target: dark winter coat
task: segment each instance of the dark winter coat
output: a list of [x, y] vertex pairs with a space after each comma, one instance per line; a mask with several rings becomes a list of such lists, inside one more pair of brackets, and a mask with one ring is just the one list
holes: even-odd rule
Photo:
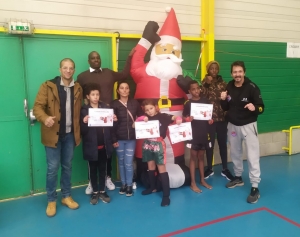
[[[83, 159], [85, 160], [92, 161], [96, 161], [98, 158], [98, 146], [97, 133], [97, 129], [94, 127], [88, 127], [88, 123], [83, 123], [83, 119], [88, 113], [89, 108], [93, 108], [89, 105], [83, 105], [81, 109], [80, 118], [80, 126], [82, 138]], [[111, 137], [111, 133], [112, 127], [103, 127], [104, 139], [105, 147], [107, 156], [110, 157], [113, 151], [112, 141]], [[103, 102], [99, 102], [99, 108], [110, 108]]]
[[113, 108], [114, 112], [114, 113], [117, 117], [117, 121], [115, 123], [114, 121], [114, 126], [112, 135], [112, 139], [114, 143], [120, 140], [132, 140], [136, 139], [135, 136], [135, 129], [132, 127], [133, 123], [132, 119], [129, 114], [128, 115], [127, 109], [131, 112], [132, 115], [134, 120], [138, 117], [144, 114], [140, 105], [138, 101], [130, 98], [127, 102], [127, 108], [121, 103], [118, 99], [113, 101], [111, 104], [111, 108]]

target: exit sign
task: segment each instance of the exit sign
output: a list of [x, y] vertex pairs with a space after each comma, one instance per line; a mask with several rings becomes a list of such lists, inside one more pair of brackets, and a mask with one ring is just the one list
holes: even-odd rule
[[29, 26], [17, 25], [11, 25], [11, 30], [14, 31], [29, 31], [30, 27]]
[[8, 33], [13, 34], [33, 34], [33, 28], [32, 24], [28, 22], [16, 21], [11, 21], [9, 22], [8, 23]]

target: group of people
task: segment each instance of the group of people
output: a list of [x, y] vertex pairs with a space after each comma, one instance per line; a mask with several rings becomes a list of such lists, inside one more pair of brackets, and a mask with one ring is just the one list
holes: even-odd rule
[[[200, 184], [209, 189], [213, 189], [205, 180], [214, 174], [212, 166], [214, 144], [216, 133], [219, 146], [223, 169], [221, 175], [228, 179], [227, 188], [245, 185], [242, 179], [243, 165], [242, 140], [246, 143], [250, 182], [252, 186], [251, 191], [247, 199], [248, 203], [256, 203], [260, 197], [258, 186], [260, 180], [259, 147], [257, 128], [257, 116], [265, 111], [259, 88], [249, 78], [245, 77], [246, 69], [242, 61], [233, 62], [231, 66], [231, 74], [234, 79], [227, 84], [219, 74], [220, 64], [214, 60], [207, 65], [207, 74], [200, 86], [197, 81], [187, 80], [180, 86], [192, 96], [185, 103], [182, 117], [159, 112], [156, 100], [146, 99], [140, 104], [137, 100], [129, 98], [130, 86], [125, 80], [129, 75], [131, 60], [134, 50], [130, 52], [123, 72], [117, 72], [101, 67], [101, 59], [99, 53], [94, 51], [89, 54], [88, 59], [90, 69], [78, 75], [77, 81], [74, 81], [75, 63], [71, 58], [65, 58], [60, 63], [60, 76], [42, 83], [35, 101], [33, 111], [37, 119], [41, 124], [41, 130], [42, 142], [45, 147], [47, 163], [47, 174], [46, 187], [48, 202], [46, 213], [49, 217], [56, 215], [57, 186], [58, 170], [61, 164], [62, 172], [60, 183], [62, 199], [61, 203], [72, 209], [76, 209], [80, 206], [71, 198], [71, 183], [72, 161], [74, 148], [79, 145], [81, 137], [83, 142], [83, 159], [88, 160], [88, 169], [90, 184], [85, 192], [91, 194], [90, 203], [96, 205], [99, 199], [106, 203], [110, 203], [110, 198], [104, 188], [109, 185], [111, 173], [111, 157], [114, 147], [117, 153], [119, 171], [122, 184], [119, 193], [129, 197], [133, 195], [133, 160], [136, 146], [135, 129], [135, 124], [140, 121], [159, 120], [160, 125], [159, 132], [161, 137], [143, 140], [142, 149], [142, 159], [148, 166], [147, 172], [149, 185], [141, 194], [146, 195], [162, 190], [162, 199], [161, 206], [170, 206], [170, 186], [168, 173], [166, 169], [166, 146], [164, 141], [169, 125], [174, 123], [191, 122], [192, 127], [193, 139], [186, 144], [190, 147], [190, 171], [191, 179], [190, 188], [196, 193], [202, 192], [196, 184], [195, 169], [197, 158], [200, 175]], [[88, 112], [90, 108], [112, 108], [114, 112], [114, 127], [88, 127], [88, 121], [89, 117]], [[213, 103], [213, 112], [212, 119], [208, 121], [194, 119], [191, 115], [191, 103]], [[234, 166], [234, 177], [230, 172], [227, 166], [227, 140], [231, 146], [230, 153]], [[112, 100], [113, 84], [118, 81], [117, 90], [118, 99]], [[206, 150], [208, 168], [204, 171], [204, 154]], [[156, 176], [159, 172], [161, 187], [157, 187]]]
[[[76, 81], [72, 78], [75, 72], [75, 63], [72, 59], [68, 58], [61, 60], [59, 67], [60, 75], [51, 80], [48, 80], [41, 85], [35, 100], [33, 111], [36, 118], [41, 124], [41, 139], [42, 143], [45, 147], [47, 163], [46, 187], [48, 202], [46, 213], [49, 217], [56, 215], [56, 205], [57, 195], [56, 191], [59, 167], [61, 166], [61, 177], [60, 182], [62, 198], [62, 204], [67, 206], [72, 209], [76, 209], [80, 206], [71, 198], [71, 179], [73, 154], [75, 147], [79, 145], [82, 137], [83, 143], [83, 158], [88, 161], [88, 171], [90, 183], [86, 190], [86, 194], [91, 194], [91, 203], [96, 204], [100, 198], [103, 202], [110, 202], [110, 198], [105, 191], [105, 186], [110, 190], [116, 189], [111, 179], [111, 158], [113, 147], [122, 146], [118, 143], [118, 139], [131, 140], [134, 133], [128, 133], [128, 137], [121, 138], [117, 128], [115, 133], [108, 128], [91, 128], [87, 126], [88, 112], [88, 108], [99, 107], [108, 108], [113, 100], [113, 88], [115, 82], [127, 79], [130, 73], [130, 69], [131, 59], [133, 51], [129, 54], [125, 67], [122, 72], [115, 72], [106, 68], [101, 68], [101, 58], [98, 52], [93, 51], [88, 56], [89, 69], [79, 74]], [[119, 165], [123, 166], [122, 170], [133, 170], [132, 166], [128, 167], [126, 162], [119, 161]], [[120, 97], [123, 98], [123, 87], [124, 83], [129, 87], [127, 83], [124, 82], [119, 85], [121, 93]], [[132, 179], [128, 185], [132, 188]], [[126, 195], [132, 195], [132, 190]], [[101, 103], [99, 100], [101, 94]], [[129, 94], [128, 89], [127, 99]]]

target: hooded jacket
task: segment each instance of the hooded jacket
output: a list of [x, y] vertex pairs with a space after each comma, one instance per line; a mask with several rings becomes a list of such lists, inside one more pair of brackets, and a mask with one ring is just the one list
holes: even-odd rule
[[[227, 121], [237, 126], [242, 126], [257, 121], [258, 115], [264, 113], [264, 105], [260, 91], [260, 90], [256, 84], [252, 82], [248, 77], [244, 77], [244, 82], [241, 87], [236, 87], [234, 84], [235, 80], [231, 80], [228, 84], [226, 88], [227, 92], [227, 100], [221, 100], [221, 106], [223, 110], [228, 111], [226, 115]], [[255, 111], [251, 111], [247, 108], [244, 108], [248, 103], [252, 103], [255, 107]]]

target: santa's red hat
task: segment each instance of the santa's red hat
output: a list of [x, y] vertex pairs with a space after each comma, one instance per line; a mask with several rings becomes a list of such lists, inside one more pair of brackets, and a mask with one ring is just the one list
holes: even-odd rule
[[160, 44], [172, 44], [178, 48], [178, 50], [181, 50], [182, 43], [181, 42], [181, 36], [179, 26], [174, 9], [172, 8], [166, 8], [166, 11], [169, 12], [167, 17], [159, 33], [159, 35], [161, 38], [161, 40], [157, 43]]

